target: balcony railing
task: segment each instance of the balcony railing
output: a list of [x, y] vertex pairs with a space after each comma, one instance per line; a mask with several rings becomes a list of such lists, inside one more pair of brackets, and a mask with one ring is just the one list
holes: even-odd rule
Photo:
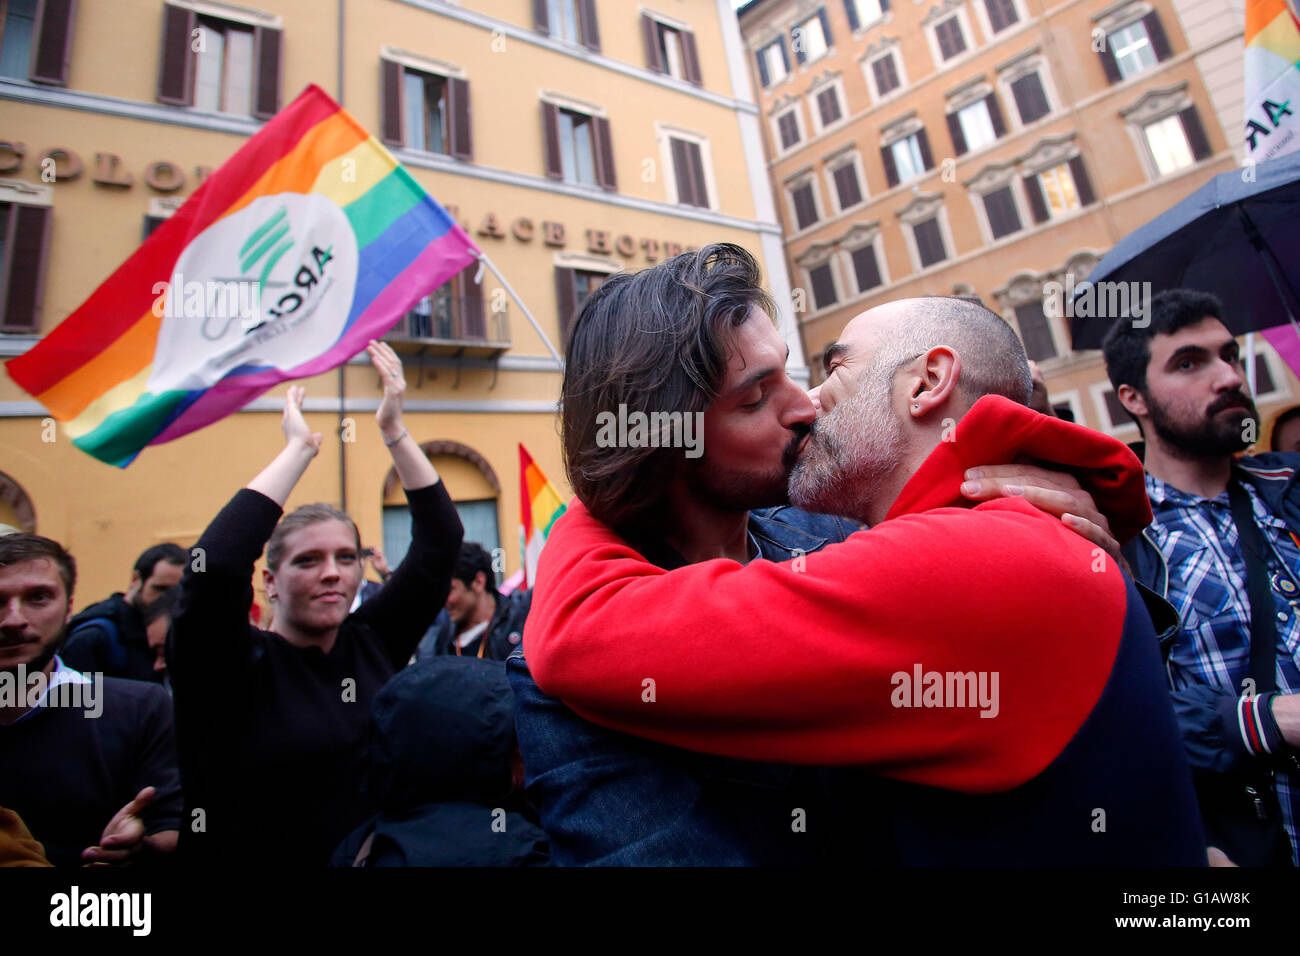
[[508, 310], [503, 305], [498, 311], [488, 308], [492, 304], [481, 299], [442, 295], [424, 299], [384, 336], [392, 345], [405, 344], [421, 346], [421, 350], [438, 353], [486, 356], [497, 354], [511, 348], [511, 341]]

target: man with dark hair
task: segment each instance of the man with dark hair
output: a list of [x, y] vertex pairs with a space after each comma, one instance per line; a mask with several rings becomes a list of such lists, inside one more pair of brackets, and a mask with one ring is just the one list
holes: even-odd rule
[[[1250, 396], [1238, 344], [1223, 322], [1220, 302], [1212, 295], [1180, 289], [1163, 292], [1153, 298], [1147, 328], [1117, 323], [1102, 342], [1107, 371], [1118, 399], [1139, 424], [1145, 440], [1146, 487], [1154, 514], [1154, 523], [1125, 549], [1136, 578], [1166, 596], [1179, 612], [1181, 627], [1171, 651], [1168, 670], [1184, 744], [1197, 778], [1210, 843], [1236, 863], [1299, 862], [1296, 825], [1300, 810], [1300, 622], [1296, 621], [1300, 592], [1300, 484], [1296, 480], [1299, 461], [1292, 453], [1234, 458], [1259, 437], [1259, 417]], [[1253, 615], [1244, 541], [1259, 540], [1256, 577], [1270, 605]], [[1235, 514], [1250, 522], [1243, 539]], [[1281, 830], [1290, 840], [1289, 855]]]
[[122, 863], [175, 850], [181, 805], [170, 699], [161, 688], [133, 681], [85, 675], [67, 666], [57, 654], [65, 635], [76, 574], [74, 559], [57, 542], [31, 533], [0, 536], [0, 805], [18, 813], [55, 865], [75, 865], [85, 862]]
[[146, 549], [135, 562], [127, 591], [115, 593], [107, 599], [85, 609], [73, 618], [69, 626], [69, 637], [60, 655], [68, 666], [84, 672], [97, 672], [114, 677], [162, 682], [166, 671], [155, 668], [157, 653], [148, 640], [143, 616], [146, 609], [167, 591], [178, 584], [189, 557], [183, 548], [173, 543], [162, 543]]
[[[587, 301], [571, 329], [562, 392], [565, 469], [590, 521], [628, 542], [657, 569], [777, 562], [798, 582], [806, 555], [852, 534], [854, 523], [789, 507], [787, 481], [817, 413], [813, 401], [786, 373], [787, 349], [774, 325], [755, 260], [739, 247], [722, 244], [679, 256], [643, 272], [606, 281]], [[619, 732], [625, 728], [596, 719], [555, 685], [540, 689], [519, 654], [507, 662], [518, 705], [517, 725], [533, 803], [538, 806], [559, 864], [792, 864], [816, 862], [844, 852], [843, 841], [824, 827], [806, 834], [800, 819], [826, 820], [823, 812], [844, 795], [831, 770], [791, 764], [828, 763], [818, 758], [708, 756]], [[699, 647], [680, 644], [680, 633], [713, 598], [697, 594], [695, 607], [665, 600], [663, 608], [639, 607], [640, 621], [604, 619], [584, 679], [598, 684], [602, 657], [614, 663], [625, 626], [640, 633], [653, 628], [663, 651], [678, 655], [684, 667], [701, 660]], [[1020, 486], [1022, 500], [1054, 511], [1101, 517], [1073, 478], [1023, 465], [981, 481], [971, 498], [998, 498], [1006, 485]], [[742, 661], [755, 650], [788, 641], [820, 641], [823, 632], [803, 621], [787, 631], [705, 636], [712, 652]], [[629, 698], [652, 720], [674, 688], [649, 671], [606, 689]], [[602, 439], [600, 423], [609, 414], [631, 422], [637, 414], [659, 425], [612, 448]], [[554, 569], [554, 554], [576, 561], [563, 518], [554, 528], [541, 560]], [[703, 455], [675, 443], [686, 423], [671, 416], [698, 416]], [[771, 608], [742, 596], [729, 607], [737, 621], [761, 620]], [[770, 673], [753, 681], [751, 704], [761, 709], [781, 679]], [[1113, 544], [1108, 533], [1092, 521], [1071, 519], [1071, 527]], [[582, 594], [566, 590], [564, 609], [581, 616], [587, 604]], [[685, 727], [696, 715], [665, 716], [668, 722]], [[564, 670], [545, 661], [548, 682]], [[598, 575], [586, 581], [593, 591], [607, 582]], [[704, 663], [697, 676], [707, 681], [713, 670]], [[555, 602], [536, 590], [555, 615]]]
[[503, 661], [519, 646], [531, 601], [531, 591], [516, 591], [508, 595], [499, 594], [491, 555], [478, 543], [465, 541], [460, 548], [453, 570], [449, 594], [445, 606], [420, 644], [417, 654], [419, 660], [445, 654]]

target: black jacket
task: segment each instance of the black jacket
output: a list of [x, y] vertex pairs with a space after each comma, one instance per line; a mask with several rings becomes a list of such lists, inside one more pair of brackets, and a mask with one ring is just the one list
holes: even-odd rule
[[526, 807], [511, 795], [511, 763], [516, 750], [512, 695], [502, 663], [470, 657], [441, 656], [411, 665], [388, 682], [375, 697], [371, 715], [367, 794], [381, 812], [347, 837], [334, 854], [334, 866], [351, 866], [364, 842], [373, 834], [365, 866], [506, 866], [546, 864], [549, 855], [546, 834], [525, 815]]
[[[65, 664], [84, 673], [100, 672], [106, 676], [162, 683], [165, 673], [154, 669], [155, 653], [148, 645], [146, 631], [139, 612], [126, 601], [123, 593], [117, 592], [107, 599], [89, 607], [72, 618], [68, 626], [69, 636], [59, 653]], [[112, 622], [110, 626], [104, 625], [105, 618]]]
[[417, 651], [417, 659], [425, 660], [438, 655], [448, 655], [477, 657], [482, 639], [488, 643], [482, 656], [492, 660], [505, 661], [520, 644], [526, 620], [531, 604], [532, 591], [514, 591], [508, 595], [498, 595], [496, 609], [482, 637], [463, 649], [460, 655], [456, 655], [455, 646], [456, 628], [445, 610], [440, 611], [431, 629], [422, 640]]

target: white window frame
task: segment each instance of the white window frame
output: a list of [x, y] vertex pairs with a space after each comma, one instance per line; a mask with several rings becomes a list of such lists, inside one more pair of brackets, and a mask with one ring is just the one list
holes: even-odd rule
[[[882, 11], [876, 16], [870, 19], [865, 16], [861, 5], [865, 0], [854, 0], [859, 22], [859, 29], [853, 32], [855, 36], [860, 35], [875, 26], [890, 19], [891, 10], [887, 11]], [[880, 7], [880, 0], [867, 0], [875, 3], [878, 11]]]
[[665, 75], [685, 81], [685, 75], [684, 52], [680, 49], [682, 45], [680, 39], [682, 33], [695, 33], [690, 25], [682, 21], [641, 6], [639, 12], [662, 26], [675, 31], [679, 37], [679, 54], [682, 58], [679, 64], [681, 72], [676, 74], [670, 70], [668, 62], [664, 63]]
[[1178, 114], [1183, 110], [1194, 105], [1188, 89], [1189, 85], [1187, 80], [1173, 86], [1161, 88], [1150, 88], [1131, 106], [1120, 110], [1148, 180], [1152, 182], [1183, 174], [1201, 163], [1212, 161], [1213, 155], [1201, 161], [1192, 153], [1192, 164], [1164, 173], [1160, 172], [1146, 135], [1146, 130], [1148, 126]]
[[1028, 15], [1024, 0], [1012, 0], [1018, 17], [1015, 23], [1005, 28], [1001, 31], [994, 32], [984, 0], [971, 0], [983, 35], [989, 43], [1010, 36], [1027, 25], [1028, 21]]
[[[1106, 43], [1110, 54], [1120, 75], [1120, 82], [1126, 81], [1142, 75], [1156, 68], [1159, 64], [1151, 37], [1143, 20], [1140, 16], [1106, 32]], [[1135, 27], [1140, 28], [1142, 35], [1153, 61], [1135, 72], [1125, 74], [1120, 55], [1112, 42], [1113, 36], [1120, 32], [1130, 30]]]
[[[989, 109], [987, 96], [982, 96], [951, 110], [950, 115], [956, 115], [967, 148], [963, 156], [968, 156], [986, 149], [998, 143], [1000, 139], [992, 122], [992, 117]], [[968, 129], [963, 121], [962, 112], [982, 106], [991, 138], [977, 145], [972, 144]]]
[[1054, 394], [1049, 392], [1048, 397], [1049, 406], [1064, 404], [1069, 406], [1074, 416], [1076, 425], [1077, 424], [1091, 427], [1089, 422], [1083, 411], [1083, 406], [1079, 389], [1075, 388], [1064, 392]]
[[[966, 3], [952, 5], [942, 13], [933, 13], [924, 26], [924, 31], [936, 72], [943, 71], [962, 62], [979, 51], [979, 47], [975, 42]], [[937, 25], [946, 22], [954, 16], [957, 16], [965, 44], [965, 50], [948, 59], [943, 58], [937, 35]]]
[[1129, 420], [1117, 424], [1111, 419], [1109, 409], [1105, 400], [1106, 393], [1114, 390], [1109, 380], [1103, 380], [1091, 385], [1089, 389], [1093, 404], [1097, 414], [1097, 419], [1101, 426], [1100, 430], [1107, 434], [1122, 440], [1131, 440], [1140, 436], [1141, 431], [1137, 424]]
[[[892, 44], [886, 49], [880, 52], [870, 53], [861, 60], [865, 77], [873, 103], [878, 104], [894, 99], [903, 94], [908, 89], [909, 83], [903, 59], [896, 44]], [[891, 56], [894, 61], [895, 70], [900, 81], [899, 86], [889, 93], [882, 95], [877, 86], [873, 64], [877, 61]]]
[[[837, 267], [837, 256], [828, 251], [814, 259], [802, 261], [800, 266], [807, 290], [809, 310], [804, 315], [809, 318], [827, 314], [842, 306], [846, 300], [844, 293], [845, 285]], [[811, 275], [813, 270], [825, 266], [829, 268], [835, 297], [835, 301], [828, 305], [820, 308], [816, 306]]]
[[1258, 404], [1286, 401], [1291, 397], [1290, 387], [1282, 370], [1283, 362], [1269, 343], [1256, 341], [1256, 364], [1264, 362], [1275, 387], [1271, 392], [1254, 395], [1254, 382], [1248, 383], [1251, 387], [1251, 397]]
[[[790, 44], [790, 54], [794, 61], [793, 66], [805, 69], [829, 55], [834, 47], [828, 42], [822, 27], [821, 18], [815, 11], [812, 16], [801, 19], [792, 25], [789, 38]], [[804, 61], [800, 63], [794, 49], [794, 31], [798, 30], [806, 32], [805, 28], [814, 21], [817, 25], [817, 29], [822, 41], [823, 50], [816, 57], [806, 52]]]
[[251, 8], [233, 5], [213, 0], [166, 0], [166, 5], [190, 10], [198, 15], [254, 26], [278, 29], [283, 29], [283, 16]]
[[[807, 95], [808, 109], [812, 117], [815, 137], [825, 132], [839, 128], [849, 121], [850, 115], [841, 76], [835, 77], [810, 89]], [[820, 106], [817, 99], [828, 90], [834, 90], [840, 110], [840, 117], [832, 123], [827, 125], [822, 125]]]
[[[867, 185], [862, 157], [855, 144], [836, 153], [825, 161], [823, 169], [829, 196], [836, 211], [834, 215], [841, 215], [867, 205], [871, 198]], [[838, 189], [835, 182], [835, 173], [846, 166], [853, 166], [856, 172], [861, 199], [858, 203], [847, 207], [841, 206]]]
[[[779, 157], [792, 153], [802, 148], [809, 138], [807, 132], [801, 106], [802, 100], [796, 99], [773, 111], [770, 118], [775, 155]], [[785, 146], [782, 139], [780, 127], [780, 120], [792, 111], [795, 115], [799, 137], [796, 143], [789, 147]]]
[[[757, 47], [756, 54], [765, 61], [768, 68], [769, 83], [763, 89], [770, 90], [788, 80], [791, 75], [792, 70], [785, 70], [785, 61], [780, 54], [780, 48], [785, 38], [779, 36]], [[776, 47], [775, 59], [780, 62], [783, 72], [780, 78], [773, 78], [771, 58], [767, 57], [767, 51]], [[793, 57], [793, 52], [787, 49], [786, 56]], [[792, 67], [797, 64], [791, 62]], [[761, 75], [759, 78], [761, 87]]]
[[[1004, 108], [1003, 115], [1010, 133], [1049, 122], [1058, 116], [1061, 102], [1052, 79], [1049, 62], [1037, 46], [1026, 54], [1020, 54], [1012, 61], [998, 65], [996, 85]], [[1013, 83], [1031, 73], [1036, 73], [1048, 103], [1048, 113], [1028, 125], [1022, 120], [1012, 87]]]
[[[1036, 226], [1025, 199], [1015, 164], [1008, 163], [995, 166], [987, 166], [974, 179], [967, 182], [968, 195], [979, 226], [984, 246], [998, 245], [1017, 240]], [[1010, 188], [1013, 201], [1020, 223], [1020, 229], [999, 238], [994, 238], [984, 201], [985, 197], [1004, 188]]]
[[[892, 282], [888, 269], [888, 265], [884, 252], [882, 234], [878, 224], [868, 230], [860, 227], [853, 229], [848, 236], [841, 241], [840, 254], [845, 275], [851, 277], [855, 293], [852, 299], [875, 294], [887, 288]], [[880, 284], [865, 290], [858, 287], [856, 271], [852, 259], [854, 253], [865, 247], [872, 247], [881, 280]]]
[[[827, 218], [824, 204], [819, 194], [817, 177], [810, 167], [787, 179], [783, 186], [792, 228], [791, 236], [799, 235], [817, 228], [824, 223]], [[804, 185], [809, 185], [812, 191], [813, 204], [818, 218], [807, 227], [801, 227], [798, 223], [798, 218], [793, 194]]]
[[[1001, 316], [1015, 332], [1023, 344], [1024, 338], [1016, 312], [1017, 307], [1034, 302], [1041, 303], [1055, 355], [1038, 361], [1045, 372], [1058, 366], [1071, 354], [1070, 341], [1064, 319], [1050, 314], [1043, 300], [1043, 288], [1050, 279], [1060, 279], [1050, 273], [1037, 274], [1026, 271], [1015, 273], [1005, 287], [994, 291], [993, 295], [999, 306]], [[1019, 237], [1024, 231], [1014, 234]], [[1076, 418], [1080, 417], [1076, 407]], [[1034, 228], [1031, 222], [1028, 228]]]
[[[895, 214], [903, 226], [903, 231], [914, 275], [929, 272], [948, 267], [958, 255], [948, 219], [946, 205], [943, 194], [931, 194], [916, 197]], [[914, 231], [915, 227], [932, 218], [937, 218], [940, 234], [946, 254], [943, 259], [931, 265], [922, 266]]]
[[671, 175], [665, 177], [667, 201], [670, 205], [677, 205], [679, 201], [676, 172], [672, 158], [671, 139], [679, 139], [696, 144], [700, 150], [709, 201], [708, 207], [692, 206], [688, 208], [719, 211], [719, 197], [714, 171], [710, 140], [707, 136], [665, 123], [655, 122], [654, 127], [660, 151], [662, 169], [673, 171]]

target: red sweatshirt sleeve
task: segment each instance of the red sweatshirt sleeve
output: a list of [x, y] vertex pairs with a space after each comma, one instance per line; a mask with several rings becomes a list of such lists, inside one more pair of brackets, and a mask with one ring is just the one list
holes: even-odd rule
[[[596, 724], [687, 749], [744, 759], [793, 763], [864, 765], [898, 779], [971, 792], [992, 792], [1011, 788], [1037, 775], [1066, 745], [1092, 710], [1109, 676], [1126, 614], [1125, 582], [1114, 563], [1056, 520], [1017, 499], [1000, 499], [972, 509], [942, 508], [893, 519], [801, 559], [784, 563], [713, 560], [667, 572], [649, 563], [575, 501], [553, 530], [543, 553], [524, 641], [529, 667], [540, 688]], [[973, 686], [948, 674], [983, 676], [986, 698], [955, 707], [955, 691]], [[934, 672], [942, 676], [943, 706], [927, 706], [927, 677]]]

